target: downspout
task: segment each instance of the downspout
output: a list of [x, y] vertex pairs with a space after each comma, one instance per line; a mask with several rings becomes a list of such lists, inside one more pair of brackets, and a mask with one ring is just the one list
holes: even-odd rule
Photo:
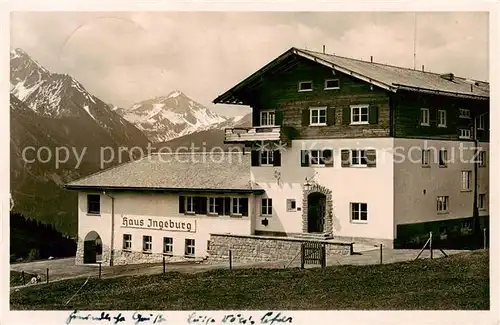
[[111, 235], [110, 254], [110, 266], [113, 266], [114, 256], [114, 236], [115, 230], [114, 232], [115, 218], [115, 213], [114, 209], [115, 201], [115, 197], [108, 194], [107, 194], [105, 190], [103, 190], [103, 194], [111, 198], [112, 205], [111, 206]]

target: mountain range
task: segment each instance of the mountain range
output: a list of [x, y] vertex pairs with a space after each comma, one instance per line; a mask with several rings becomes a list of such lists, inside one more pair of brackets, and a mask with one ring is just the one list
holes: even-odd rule
[[[219, 115], [190, 98], [180, 91], [174, 91], [165, 96], [139, 102], [125, 109], [108, 104], [86, 90], [84, 86], [72, 76], [49, 71], [22, 50], [16, 49], [10, 52], [10, 116], [11, 132], [10, 136], [11, 182], [11, 193], [14, 203], [14, 211], [53, 225], [61, 232], [74, 236], [77, 232], [77, 194], [62, 188], [65, 183], [134, 158], [125, 151], [118, 155], [120, 148], [145, 147], [150, 142], [173, 146], [181, 145], [193, 137], [193, 142], [203, 139], [212, 145], [223, 144], [223, 127], [240, 126], [249, 122], [249, 116], [230, 118]], [[62, 155], [62, 161], [55, 162], [55, 153]], [[103, 151], [109, 155], [103, 157]], [[116, 153], [112, 158], [110, 152]]]

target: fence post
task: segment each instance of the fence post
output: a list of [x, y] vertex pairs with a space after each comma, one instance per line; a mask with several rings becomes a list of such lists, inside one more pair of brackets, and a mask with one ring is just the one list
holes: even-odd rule
[[301, 269], [304, 269], [305, 261], [305, 247], [303, 243], [301, 245]]
[[326, 246], [324, 243], [321, 248], [321, 266], [322, 268], [326, 267]]
[[232, 269], [232, 250], [229, 250], [229, 268]]
[[383, 246], [384, 245], [380, 244], [380, 264], [383, 264]]
[[22, 282], [24, 286], [25, 284], [25, 275], [23, 270], [21, 276], [22, 274]]
[[101, 262], [99, 262], [99, 279], [101, 279]]
[[432, 230], [429, 234], [430, 236], [429, 241], [430, 257], [432, 259], [433, 259], [433, 255], [432, 240]]
[[49, 268], [47, 268], [46, 271], [46, 282], [48, 285], [49, 281]]
[[166, 270], [166, 265], [165, 256], [163, 256], [163, 274], [165, 274]]
[[483, 249], [486, 249], [487, 247], [487, 239], [486, 228], [483, 228]]

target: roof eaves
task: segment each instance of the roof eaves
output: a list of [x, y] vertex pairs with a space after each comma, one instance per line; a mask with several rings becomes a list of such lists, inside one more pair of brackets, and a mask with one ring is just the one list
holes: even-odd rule
[[354, 77], [369, 83], [384, 89], [394, 92], [396, 92], [397, 88], [385, 83], [353, 71], [332, 63], [326, 60], [320, 58], [310, 53], [307, 53], [299, 49], [294, 48], [294, 53], [308, 59], [326, 66], [333, 69]]
[[434, 94], [440, 94], [450, 96], [465, 98], [484, 100], [488, 100], [490, 96], [485, 96], [472, 94], [468, 94], [456, 92], [451, 92], [431, 89], [400, 84], [394, 83], [393, 85], [397, 87], [397, 89], [418, 92]]
[[261, 187], [255, 188], [174, 188], [152, 187], [139, 187], [117, 186], [110, 186], [88, 185], [64, 185], [64, 189], [65, 188], [69, 190], [85, 190], [112, 191], [145, 191], [152, 192], [150, 191], [159, 192], [227, 192], [250, 193], [259, 193], [264, 191]]

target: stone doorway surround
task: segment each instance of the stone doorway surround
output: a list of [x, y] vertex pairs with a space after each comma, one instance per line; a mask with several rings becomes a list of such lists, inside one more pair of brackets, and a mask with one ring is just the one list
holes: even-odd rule
[[334, 235], [333, 234], [333, 207], [332, 194], [331, 190], [327, 188], [316, 183], [314, 183], [307, 189], [303, 189], [302, 210], [302, 233], [308, 233], [308, 196], [313, 193], [320, 193], [326, 196], [326, 205], [324, 223], [324, 233], [330, 236]]

